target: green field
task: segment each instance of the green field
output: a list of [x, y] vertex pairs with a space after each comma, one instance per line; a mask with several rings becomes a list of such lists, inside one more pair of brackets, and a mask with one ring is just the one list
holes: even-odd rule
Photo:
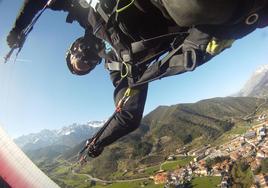
[[143, 187], [148, 188], [163, 188], [163, 185], [155, 185], [154, 182], [147, 180], [149, 181], [138, 181], [132, 182], [120, 183], [116, 183], [108, 185], [97, 185], [92, 188], [139, 188]]
[[57, 168], [56, 168], [54, 172], [52, 173], [55, 175], [64, 175], [68, 174], [71, 170], [70, 171], [70, 167], [61, 166]]
[[216, 188], [218, 184], [219, 185], [221, 181], [221, 177], [215, 177], [212, 176], [208, 177], [197, 177], [195, 178], [191, 181], [193, 188]]
[[60, 187], [69, 187], [84, 188], [88, 188], [89, 186], [88, 178], [87, 177], [82, 175], [77, 175], [69, 174], [63, 177], [60, 177], [55, 179], [53, 178]]
[[72, 187], [83, 188], [84, 188], [88, 187], [87, 182], [86, 184], [88, 178], [84, 176], [74, 175], [76, 176], [71, 175], [69, 179], [66, 178], [64, 181], [64, 183]]
[[[156, 185], [151, 181], [147, 180], [149, 181], [139, 181], [124, 183], [116, 183], [108, 185], [97, 185], [92, 188], [139, 188], [143, 187], [148, 188], [163, 188], [163, 185]], [[216, 188], [218, 184], [219, 185], [221, 181], [221, 177], [216, 177], [210, 176], [212, 177], [197, 177], [193, 179], [191, 183], [193, 187], [194, 188]]]
[[176, 168], [181, 167], [188, 165], [193, 158], [191, 157], [184, 157], [180, 158], [174, 161], [166, 161], [162, 166], [162, 170], [168, 171], [169, 170], [175, 170]]
[[158, 166], [153, 166], [146, 169], [145, 170], [145, 174], [152, 175], [153, 175], [158, 171], [160, 170], [160, 165], [156, 165]]

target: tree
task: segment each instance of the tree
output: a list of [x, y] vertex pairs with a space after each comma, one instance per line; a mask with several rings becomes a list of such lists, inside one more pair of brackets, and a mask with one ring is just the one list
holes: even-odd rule
[[262, 173], [268, 173], [268, 158], [267, 158], [263, 160], [262, 159], [261, 165], [261, 169]]

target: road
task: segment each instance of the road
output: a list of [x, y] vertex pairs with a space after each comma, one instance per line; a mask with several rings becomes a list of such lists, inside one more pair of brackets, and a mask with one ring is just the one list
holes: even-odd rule
[[73, 175], [81, 175], [86, 176], [92, 181], [94, 181], [102, 183], [115, 183], [112, 181], [102, 180], [98, 178], [96, 178], [88, 174], [84, 174], [76, 173], [75, 170], [72, 170]]
[[114, 183], [124, 183], [138, 181], [148, 180], [150, 178], [148, 177], [134, 179], [124, 180], [111, 180], [113, 181], [104, 180], [97, 178], [94, 177], [88, 174], [84, 174], [76, 173], [75, 170], [72, 170], [72, 173], [75, 175], [81, 175], [86, 176], [92, 181], [103, 183], [109, 183], [107, 184]]

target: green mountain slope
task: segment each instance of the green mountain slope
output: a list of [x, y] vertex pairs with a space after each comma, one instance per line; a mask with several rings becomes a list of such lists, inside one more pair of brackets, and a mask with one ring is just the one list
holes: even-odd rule
[[52, 145], [54, 146], [49, 146], [42, 148], [39, 149], [26, 151], [26, 154], [32, 159], [30, 160], [37, 161], [49, 161], [54, 159], [60, 155], [65, 151], [70, 149], [71, 148], [63, 145]]

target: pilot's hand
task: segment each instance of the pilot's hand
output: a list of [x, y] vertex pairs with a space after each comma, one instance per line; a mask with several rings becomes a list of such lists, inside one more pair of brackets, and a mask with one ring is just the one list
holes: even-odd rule
[[22, 33], [21, 35], [21, 31], [17, 31], [16, 29], [12, 29], [9, 33], [7, 37], [7, 43], [10, 48], [15, 48], [13, 47], [17, 48], [16, 47], [18, 48], [19, 47], [21, 42], [25, 36]]

